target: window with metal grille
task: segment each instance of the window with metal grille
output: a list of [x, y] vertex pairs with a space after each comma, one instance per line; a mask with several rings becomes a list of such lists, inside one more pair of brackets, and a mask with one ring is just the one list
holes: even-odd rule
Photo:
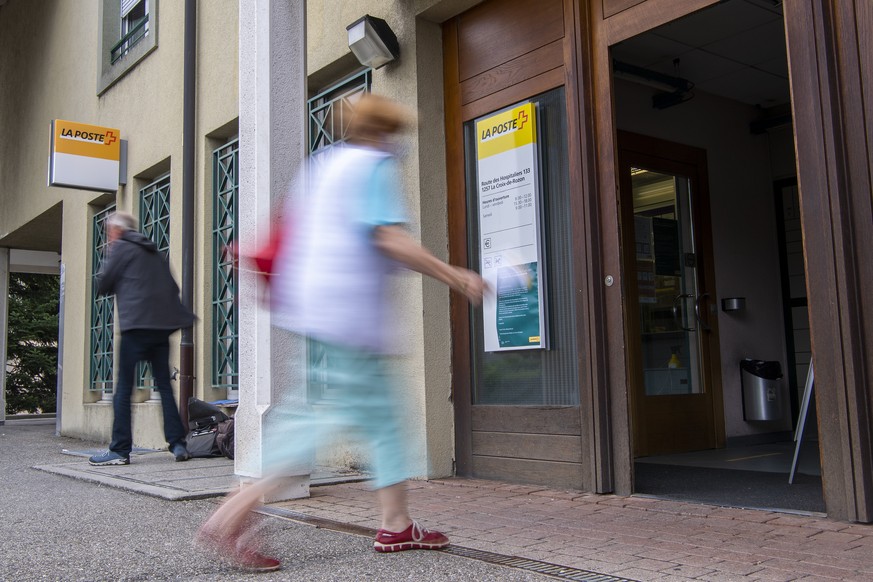
[[101, 95], [158, 48], [159, 0], [95, 0], [98, 7], [97, 40], [98, 64], [97, 94]]
[[90, 352], [91, 356], [89, 389], [106, 393], [113, 393], [114, 318], [114, 295], [97, 296], [97, 274], [101, 271], [109, 244], [105, 226], [107, 218], [116, 210], [114, 204], [95, 214], [92, 220], [92, 274], [90, 344]]
[[343, 118], [343, 111], [342, 104], [353, 106], [356, 99], [364, 93], [369, 92], [371, 87], [372, 71], [368, 69], [328, 88], [308, 100], [308, 115], [309, 153], [316, 164], [321, 154], [326, 152], [335, 145], [341, 145], [345, 140], [349, 120]]
[[[149, 184], [140, 190], [139, 210], [140, 216], [140, 229], [142, 233], [155, 243], [159, 252], [168, 260], [170, 241], [170, 178], [169, 174]], [[136, 374], [137, 386], [141, 388], [154, 388], [155, 386], [150, 364], [146, 362], [140, 362], [137, 366]]]
[[[314, 170], [327, 159], [332, 149], [344, 143], [349, 120], [343, 117], [344, 112], [349, 111], [341, 105], [346, 104], [353, 110], [355, 100], [365, 93], [371, 91], [372, 69], [367, 69], [328, 88], [308, 100], [308, 108], [309, 158], [310, 170]], [[326, 375], [327, 358], [324, 350], [319, 348], [317, 343], [307, 340], [308, 368], [308, 399], [313, 402], [324, 398], [328, 387], [324, 379]]]
[[110, 59], [113, 64], [117, 61], [149, 33], [149, 0], [121, 0], [121, 38], [111, 49]]
[[212, 384], [214, 388], [225, 388], [229, 390], [238, 390], [238, 307], [236, 299], [237, 275], [232, 254], [228, 251], [238, 238], [238, 226], [237, 222], [239, 182], [238, 164], [239, 160], [239, 140], [234, 140], [213, 151], [213, 242], [212, 343]]

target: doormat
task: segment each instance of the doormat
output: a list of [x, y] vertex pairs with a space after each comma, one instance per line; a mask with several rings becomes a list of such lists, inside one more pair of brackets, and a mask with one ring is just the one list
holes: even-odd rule
[[821, 477], [797, 473], [793, 484], [788, 485], [788, 473], [779, 473], [644, 463], [636, 462], [635, 467], [634, 492], [666, 499], [740, 508], [825, 513], [825, 506], [823, 498]]

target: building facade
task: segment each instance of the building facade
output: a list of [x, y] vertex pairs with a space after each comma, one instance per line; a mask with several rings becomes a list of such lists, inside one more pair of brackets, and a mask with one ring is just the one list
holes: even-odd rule
[[[257, 477], [261, 426], [278, 398], [316, 398], [302, 378], [318, 361], [302, 341], [269, 329], [269, 314], [258, 307], [258, 280], [242, 270], [232, 285], [217, 240], [254, 240], [265, 232], [303, 158], [343, 139], [331, 113], [333, 104], [365, 90], [391, 95], [419, 112], [419, 125], [404, 145], [402, 178], [413, 233], [439, 256], [481, 271], [495, 283], [495, 299], [474, 310], [438, 285], [409, 275], [396, 283], [408, 352], [402, 365], [411, 435], [426, 453], [418, 472], [423, 476], [472, 476], [627, 495], [635, 492], [635, 458], [789, 440], [798, 424], [816, 435], [827, 515], [860, 522], [873, 521], [873, 468], [871, 464], [871, 319], [863, 300], [870, 271], [873, 58], [868, 47], [873, 15], [862, 0], [682, 0], [453, 0], [310, 2], [246, 0], [198, 4], [194, 187], [194, 307], [201, 317], [193, 332], [193, 394], [209, 400], [238, 394], [246, 444], [237, 472]], [[169, 188], [168, 257], [178, 276], [183, 262], [181, 183], [184, 20], [180, 3], [145, 2], [155, 26], [117, 62], [139, 59], [116, 78], [106, 46], [120, 43], [128, 2], [97, 2], [88, 13], [54, 2], [48, 19], [30, 20], [17, 0], [0, 7], [3, 71], [8, 83], [0, 113], [19, 141], [3, 143], [0, 246], [60, 252], [65, 275], [62, 432], [107, 441], [110, 409], [102, 400], [112, 373], [92, 371], [112, 347], [96, 341], [89, 279], [99, 258], [99, 214], [112, 204], [134, 212], [161, 235], [162, 195]], [[114, 196], [47, 188], [43, 181], [47, 133], [33, 129], [57, 117], [121, 128], [128, 145], [127, 181]], [[346, 27], [367, 13], [385, 20], [398, 38], [400, 57], [377, 70], [365, 69], [349, 51]], [[137, 445], [159, 446], [159, 428], [144, 389], [137, 413]], [[782, 381], [767, 384], [741, 371], [745, 359], [780, 363]], [[498, 151], [500, 133], [535, 124], [527, 140]], [[224, 233], [214, 210], [232, 207], [227, 191], [235, 192], [234, 234]]]
[[[102, 222], [115, 208], [133, 213], [167, 258], [178, 282], [183, 281], [183, 203], [187, 187], [198, 214], [193, 224], [191, 276], [184, 277], [192, 287], [193, 305], [199, 319], [193, 331], [195, 357], [189, 375], [196, 379], [198, 397], [210, 400], [225, 398], [237, 388], [236, 348], [232, 272], [220, 251], [222, 241], [231, 239], [236, 200], [238, 144], [238, 5], [233, 1], [202, 5], [196, 16], [196, 134], [190, 152], [194, 170], [192, 188], [183, 183], [184, 134], [184, 3], [145, 0], [124, 2], [106, 0], [80, 3], [43, 2], [36, 11], [27, 2], [5, 2], [0, 9], [3, 49], [0, 68], [7, 77], [0, 108], [4, 131], [21, 137], [2, 146], [1, 244], [15, 257], [25, 250], [59, 254], [64, 286], [60, 344], [63, 355], [58, 414], [62, 434], [108, 442], [111, 430], [114, 359], [114, 307], [111, 298], [97, 298], [92, 289], [107, 244]], [[46, 186], [51, 121], [64, 120], [117, 129], [127, 146], [116, 193]], [[135, 444], [141, 447], [164, 447], [159, 403], [148, 370], [139, 369], [134, 400]], [[179, 334], [174, 335], [172, 365], [181, 374]], [[11, 269], [29, 268], [12, 262]]]

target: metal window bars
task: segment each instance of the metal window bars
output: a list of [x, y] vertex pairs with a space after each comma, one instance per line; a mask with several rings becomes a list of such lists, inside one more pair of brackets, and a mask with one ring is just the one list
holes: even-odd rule
[[238, 360], [238, 305], [236, 299], [236, 292], [238, 281], [233, 254], [228, 251], [238, 238], [239, 148], [239, 140], [234, 140], [213, 151], [213, 184], [212, 305], [212, 388], [225, 388], [229, 390], [239, 390]]
[[[139, 206], [140, 216], [140, 229], [142, 233], [155, 243], [159, 252], [163, 255], [165, 259], [169, 261], [170, 233], [170, 176], [166, 175], [141, 189]], [[155, 385], [151, 365], [147, 362], [138, 362], [135, 376], [137, 388], [154, 389]]]
[[128, 32], [122, 36], [120, 40], [110, 49], [110, 60], [111, 64], [115, 64], [120, 59], [147, 34], [148, 30], [149, 15], [147, 13], [144, 17], [135, 22]]
[[113, 391], [114, 337], [114, 295], [97, 297], [97, 275], [101, 270], [109, 244], [105, 226], [106, 220], [115, 210], [114, 204], [95, 214], [92, 220], [92, 271], [90, 345], [90, 367], [89, 390], [100, 391], [110, 395]]
[[[336, 147], [341, 147], [346, 138], [349, 121], [343, 117], [348, 110], [343, 105], [353, 107], [356, 99], [371, 90], [372, 78], [372, 69], [367, 69], [327, 88], [308, 100], [308, 143], [310, 171], [329, 159], [332, 150]], [[328, 396], [329, 385], [326, 380], [327, 355], [317, 342], [307, 340], [308, 398], [310, 402], [316, 402]]]

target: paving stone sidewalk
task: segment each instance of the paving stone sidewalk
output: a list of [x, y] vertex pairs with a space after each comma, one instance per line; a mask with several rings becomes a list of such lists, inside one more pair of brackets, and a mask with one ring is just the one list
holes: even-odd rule
[[[455, 545], [585, 570], [638, 581], [828, 580], [873, 581], [873, 526], [840, 522], [820, 517], [682, 503], [637, 496], [627, 497], [591, 494], [479, 480], [449, 479], [411, 482], [409, 497], [415, 519], [449, 534]], [[375, 496], [366, 483], [352, 483], [311, 488], [311, 498], [273, 504], [277, 508], [371, 529], [379, 526], [379, 514]]]
[[[517, 558], [586, 571], [556, 577], [568, 580], [602, 580], [615, 579], [672, 581], [823, 580], [873, 581], [873, 526], [842, 522], [817, 516], [686, 503], [640, 496], [624, 497], [456, 478], [410, 482], [409, 499], [414, 517], [427, 526], [445, 531], [452, 539], [454, 553], [481, 551], [497, 557]], [[219, 495], [236, 487], [232, 461], [224, 459], [197, 459], [184, 463], [174, 463], [167, 452], [145, 452], [126, 467], [90, 467], [85, 458], [90, 450], [72, 452], [80, 460], [39, 466], [42, 470], [104, 485], [173, 500], [194, 499]], [[329, 520], [347, 531], [369, 535], [380, 525], [377, 499], [367, 482], [336, 482], [359, 477], [328, 473], [312, 485], [310, 498], [271, 504], [264, 510], [295, 519]], [[586, 573], [606, 574], [602, 579]]]

